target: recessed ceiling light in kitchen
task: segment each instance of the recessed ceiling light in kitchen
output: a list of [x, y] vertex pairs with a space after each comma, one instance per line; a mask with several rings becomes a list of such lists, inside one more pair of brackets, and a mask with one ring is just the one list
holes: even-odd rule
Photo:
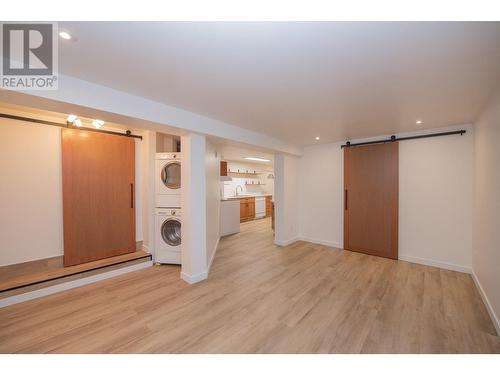
[[244, 159], [248, 160], [257, 161], [266, 162], [270, 162], [270, 160], [268, 159], [256, 157], [245, 157]]

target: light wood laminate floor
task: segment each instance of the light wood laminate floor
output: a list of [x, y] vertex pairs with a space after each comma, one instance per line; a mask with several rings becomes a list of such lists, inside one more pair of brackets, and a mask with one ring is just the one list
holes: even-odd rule
[[195, 285], [189, 285], [179, 279], [179, 266], [157, 266], [47, 297], [0, 309], [0, 352], [133, 353], [500, 353], [500, 341], [470, 275], [425, 266], [375, 257], [303, 242], [281, 248], [274, 245], [269, 219], [242, 224], [242, 233], [222, 239], [208, 280]]

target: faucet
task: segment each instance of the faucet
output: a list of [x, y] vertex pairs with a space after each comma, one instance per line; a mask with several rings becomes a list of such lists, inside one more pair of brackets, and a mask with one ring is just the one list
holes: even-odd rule
[[238, 188], [242, 189], [241, 190], [241, 193], [243, 193], [243, 189], [241, 185], [237, 185], [236, 188], [236, 196], [238, 196]]

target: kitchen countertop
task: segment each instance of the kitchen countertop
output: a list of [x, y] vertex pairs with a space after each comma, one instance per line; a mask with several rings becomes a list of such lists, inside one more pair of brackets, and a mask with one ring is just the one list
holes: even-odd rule
[[262, 197], [271, 196], [273, 195], [271, 194], [256, 194], [254, 195], [237, 196], [231, 197], [227, 197], [221, 198], [221, 201], [227, 201], [238, 200], [242, 198]]

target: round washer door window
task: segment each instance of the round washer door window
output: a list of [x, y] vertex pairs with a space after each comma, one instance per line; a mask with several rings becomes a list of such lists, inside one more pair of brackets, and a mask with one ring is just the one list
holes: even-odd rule
[[161, 174], [161, 179], [165, 186], [171, 189], [179, 189], [181, 186], [181, 167], [179, 162], [170, 162], [163, 167]]
[[177, 246], [181, 244], [181, 224], [179, 220], [173, 219], [168, 219], [161, 225], [161, 235], [163, 239], [168, 245], [173, 246]]

